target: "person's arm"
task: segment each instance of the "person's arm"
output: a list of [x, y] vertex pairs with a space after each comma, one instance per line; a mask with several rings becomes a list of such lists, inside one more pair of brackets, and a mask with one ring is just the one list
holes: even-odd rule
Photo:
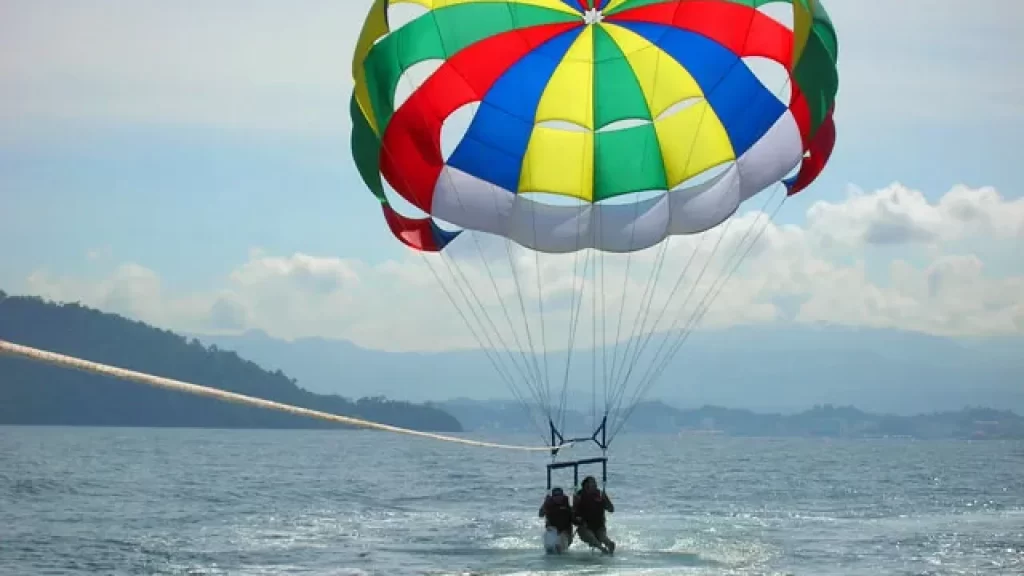
[[605, 510], [611, 513], [614, 513], [614, 506], [610, 499], [606, 493], [602, 492], [602, 496]]
[[578, 526], [582, 526], [582, 518], [579, 507], [580, 498], [579, 495], [574, 495], [572, 501], [571, 508], [573, 523]]
[[538, 517], [543, 517], [545, 516], [545, 512], [549, 502], [550, 498], [549, 496], [546, 496], [544, 501], [540, 507]]

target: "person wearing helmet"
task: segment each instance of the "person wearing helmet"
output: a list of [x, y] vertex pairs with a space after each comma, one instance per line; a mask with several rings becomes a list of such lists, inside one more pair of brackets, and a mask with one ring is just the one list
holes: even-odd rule
[[577, 533], [582, 541], [604, 553], [610, 554], [614, 553], [616, 543], [607, 537], [605, 513], [614, 513], [614, 506], [606, 493], [598, 488], [596, 480], [593, 476], [589, 476], [584, 479], [580, 491], [576, 493], [572, 508], [574, 512], [574, 523], [578, 525]]
[[564, 553], [571, 546], [573, 535], [573, 516], [571, 503], [568, 497], [560, 487], [555, 487], [545, 498], [539, 511], [539, 516], [545, 518], [545, 526], [548, 532], [553, 532], [554, 536], [545, 534], [545, 546], [549, 552]]

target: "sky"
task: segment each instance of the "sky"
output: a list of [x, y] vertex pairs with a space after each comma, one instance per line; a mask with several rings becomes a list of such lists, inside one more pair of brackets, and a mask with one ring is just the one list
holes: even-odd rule
[[[351, 90], [351, 56], [369, 0], [282, 2], [247, 0], [160, 2], [149, 0], [0, 0], [0, 290], [86, 304], [177, 330], [208, 334], [258, 329], [282, 338], [317, 336], [349, 339], [363, 346], [391, 350], [447, 349], [482, 342], [471, 335], [426, 266], [451, 273], [444, 263], [424, 260], [392, 239], [375, 200], [358, 179], [349, 148], [348, 100]], [[950, 0], [834, 0], [826, 3], [839, 35], [838, 143], [828, 168], [811, 188], [788, 200], [762, 234], [754, 223], [765, 197], [755, 196], [724, 235], [727, 248], [746, 238], [757, 241], [702, 320], [711, 327], [774, 322], [890, 327], [962, 338], [1024, 333], [1024, 184], [1015, 150], [1024, 150], [1024, 43], [1013, 24], [1024, 20], [1024, 5], [1015, 0], [990, 0], [978, 8]], [[508, 273], [490, 281], [483, 259], [457, 259], [469, 286], [494, 315], [516, 310], [515, 299], [540, 307], [547, 303], [545, 334], [556, 347], [568, 334], [582, 258], [532, 258], [520, 249], [513, 258], [496, 258], [486, 257], [530, 279], [518, 287]], [[583, 333], [602, 323], [637, 327], [652, 250], [630, 259], [611, 258], [606, 277], [597, 303], [584, 299]], [[694, 237], [675, 239], [665, 254], [673, 271], [691, 254], [712, 254]], [[724, 249], [704, 277], [683, 282], [695, 292], [693, 308], [726, 268]], [[666, 301], [660, 330], [687, 316], [680, 298]], [[663, 296], [670, 294], [674, 278], [667, 273], [657, 281]], [[542, 301], [535, 299], [538, 274], [544, 288]]]

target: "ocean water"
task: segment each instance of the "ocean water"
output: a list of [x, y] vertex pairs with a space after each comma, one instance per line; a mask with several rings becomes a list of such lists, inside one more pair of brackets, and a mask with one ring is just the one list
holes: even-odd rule
[[[544, 492], [546, 455], [497, 451], [372, 432], [127, 429], [0, 427], [0, 573], [5, 576], [68, 575], [171, 575], [636, 574], [699, 574], [885, 575], [1024, 574], [1024, 443], [888, 440], [760, 439], [620, 435], [613, 444], [607, 490], [618, 509], [609, 519], [610, 535], [620, 546], [613, 558], [591, 553], [577, 542], [566, 557], [545, 557], [540, 547], [542, 522], [536, 515]], [[502, 441], [533, 441], [533, 436]]]

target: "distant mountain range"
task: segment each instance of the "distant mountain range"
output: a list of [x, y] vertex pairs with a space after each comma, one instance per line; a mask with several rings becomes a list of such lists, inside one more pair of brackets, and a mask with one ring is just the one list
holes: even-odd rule
[[[817, 404], [853, 405], [872, 412], [904, 414], [961, 409], [965, 406], [991, 406], [1024, 411], [1024, 337], [1011, 337], [964, 341], [894, 330], [833, 327], [793, 327], [757, 326], [694, 333], [645, 399], [660, 399], [678, 407], [716, 405], [765, 412], [796, 412]], [[235, 336], [196, 336], [203, 341], [234, 351], [270, 369], [282, 369], [309, 390], [355, 397], [377, 395], [418, 402], [454, 398], [481, 400], [513, 398], [481, 350], [437, 353], [396, 353], [365, 349], [347, 341], [313, 338], [283, 341], [257, 331]], [[575, 350], [568, 401], [577, 409], [589, 409], [591, 402], [591, 350]], [[552, 364], [564, 366], [563, 354], [551, 354]], [[653, 337], [649, 346], [652, 351], [659, 345], [660, 336]]]
[[[623, 428], [624, 432], [711, 433], [752, 436], [895, 436], [971, 438], [1024, 438], [1024, 421], [1013, 412], [1024, 412], [1024, 359], [1022, 341], [1008, 338], [969, 343], [896, 331], [829, 328], [776, 329], [760, 327], [697, 334], [664, 376], [659, 401], [640, 402]], [[344, 341], [313, 339], [285, 342], [255, 331], [235, 337], [184, 336], [75, 304], [56, 304], [32, 297], [8, 297], [0, 291], [0, 338], [31, 346], [286, 403], [420, 430], [521, 432], [534, 429], [522, 404], [501, 397], [507, 393], [480, 350], [429, 354], [371, 351]], [[323, 427], [323, 422], [176, 393], [0, 356], [0, 424], [32, 424], [239, 427]], [[593, 429], [588, 369], [573, 379], [563, 431], [570, 436], [588, 435]], [[577, 351], [582, 366], [590, 366], [591, 351]]]
[[[54, 304], [37, 298], [9, 297], [0, 291], [0, 339], [107, 364], [325, 412], [351, 416], [413, 429], [452, 432], [463, 431], [460, 423], [449, 414], [438, 408], [375, 398], [352, 401], [341, 397], [315, 394], [301, 388], [281, 371], [269, 372], [231, 352], [205, 346], [177, 334], [75, 304]], [[0, 355], [0, 425], [49, 425], [246, 428], [325, 428], [339, 425], [293, 415], [164, 390], [102, 376]]]
[[[643, 402], [638, 404], [622, 428], [622, 433], [669, 433], [720, 434], [732, 436], [787, 437], [840, 437], [851, 438], [910, 437], [924, 439], [948, 438], [971, 439], [1024, 439], [1024, 417], [1011, 411], [982, 408], [968, 408], [955, 411], [907, 416], [872, 414], [852, 407], [818, 406], [795, 414], [757, 413], [751, 411], [709, 406], [693, 409], [680, 409], [661, 402]], [[540, 414], [535, 406], [529, 411], [518, 402], [456, 400], [436, 404], [457, 418], [468, 431], [489, 431], [509, 433], [530, 433], [537, 430], [531, 422], [531, 413]], [[562, 431], [566, 437], [585, 437], [591, 434], [600, 418], [599, 413], [596, 422], [590, 411], [571, 411], [566, 414]]]

